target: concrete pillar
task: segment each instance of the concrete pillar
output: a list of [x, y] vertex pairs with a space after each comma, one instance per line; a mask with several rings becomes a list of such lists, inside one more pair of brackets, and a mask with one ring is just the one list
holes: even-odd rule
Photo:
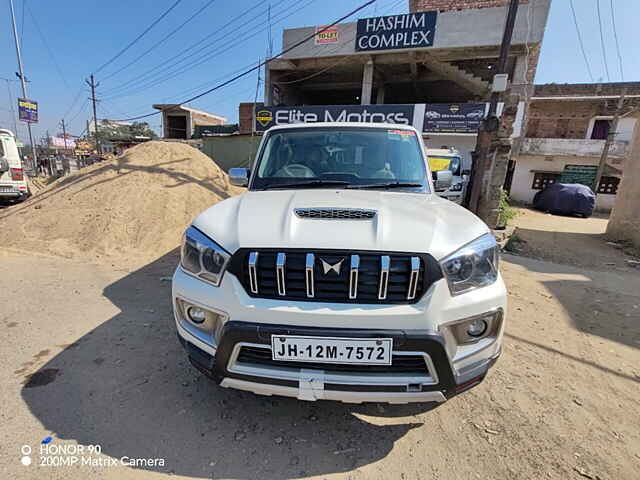
[[364, 65], [361, 98], [361, 104], [364, 105], [371, 104], [372, 102], [373, 79], [374, 69], [374, 65], [372, 60], [370, 60]]
[[624, 165], [624, 174], [618, 189], [613, 210], [608, 224], [606, 233], [611, 239], [631, 242], [636, 248], [640, 248], [640, 115], [636, 115], [636, 121], [630, 151]]
[[385, 89], [384, 85], [380, 85], [377, 89], [376, 104], [384, 104], [385, 93]]

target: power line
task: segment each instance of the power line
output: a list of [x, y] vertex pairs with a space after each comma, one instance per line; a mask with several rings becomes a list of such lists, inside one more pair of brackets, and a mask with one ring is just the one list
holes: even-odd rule
[[575, 26], [578, 39], [583, 58], [591, 81], [593, 83], [594, 79], [589, 62], [587, 57], [579, 27], [575, 10], [573, 0], [569, 0]]
[[37, 30], [41, 40], [45, 47], [48, 53], [50, 58], [62, 80], [67, 90], [72, 90], [71, 89], [55, 56], [40, 27], [32, 10], [26, 0], [24, 0], [23, 12], [25, 7], [29, 12], [29, 14]]
[[114, 72], [103, 78], [103, 81], [108, 79], [119, 73], [135, 63], [156, 48], [165, 42], [192, 20], [210, 6], [215, 0], [209, 0], [209, 2], [204, 5], [186, 20], [176, 28], [173, 30], [161, 40], [157, 42], [144, 52], [133, 60], [124, 66]]
[[164, 13], [153, 22], [140, 34], [132, 41], [109, 60], [94, 71], [97, 73], [113, 62], [123, 54], [136, 43], [158, 23], [176, 7], [182, 0], [176, 0]]
[[[272, 57], [260, 62], [255, 66], [203, 92], [174, 105], [179, 106], [191, 102], [211, 93], [253, 72], [277, 58], [289, 52], [312, 39], [318, 34], [323, 32], [350, 17], [361, 10], [377, 1], [375, 0], [369, 0], [363, 4], [332, 23], [309, 35]], [[117, 121], [122, 121], [135, 120], [159, 114], [161, 110], [144, 115]]]
[[613, 0], [610, 0], [611, 16], [612, 23], [615, 42], [620, 73], [622, 82], [623, 80], [624, 82], [623, 62], [620, 48], [618, 38], [616, 25], [614, 11], [614, 4]]
[[610, 76], [609, 72], [605, 46], [604, 41], [603, 31], [601, 18], [600, 5], [600, 0], [596, 0], [597, 14], [598, 22], [599, 26], [600, 40], [603, 59], [607, 80], [610, 81]]
[[[196, 50], [195, 48], [209, 38], [221, 36], [223, 31], [241, 17], [252, 12], [255, 8], [250, 8], [244, 12], [202, 39], [183, 50], [177, 54], [134, 78], [105, 92], [110, 95], [117, 92], [117, 96], [125, 96], [125, 92], [137, 92], [164, 82], [210, 59], [212, 54], [219, 53], [225, 53], [220, 51], [224, 46], [231, 45], [241, 37], [241, 43], [262, 32], [258, 30], [253, 35], [247, 36], [244, 31], [220, 44], [212, 41]], [[263, 14], [259, 13], [236, 28], [237, 32]], [[196, 61], [182, 66], [176, 67], [192, 57], [196, 57]], [[213, 52], [204, 53], [205, 49], [214, 46]], [[281, 14], [295, 6], [295, 3], [280, 12]], [[173, 61], [185, 53], [189, 53], [183, 59]], [[280, 0], [277, 5], [282, 3], [286, 0]], [[156, 73], [151, 73], [159, 69], [162, 69]], [[253, 27], [248, 30], [256, 29]]]

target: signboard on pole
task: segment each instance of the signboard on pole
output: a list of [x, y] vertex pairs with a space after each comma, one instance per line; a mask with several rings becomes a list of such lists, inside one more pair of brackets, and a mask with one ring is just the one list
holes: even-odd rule
[[398, 15], [358, 19], [355, 46], [355, 51], [369, 51], [427, 47], [433, 46], [436, 29], [437, 11], [429, 11]]
[[32, 100], [27, 99], [23, 98], [18, 98], [18, 104], [19, 120], [28, 123], [38, 123], [38, 103]]
[[481, 122], [485, 115], [486, 103], [459, 103], [457, 104], [426, 104], [423, 129], [424, 133], [477, 133]]

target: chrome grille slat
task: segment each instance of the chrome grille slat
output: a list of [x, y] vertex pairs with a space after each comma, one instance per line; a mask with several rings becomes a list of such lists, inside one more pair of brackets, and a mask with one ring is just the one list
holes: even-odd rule
[[306, 255], [305, 269], [305, 273], [306, 293], [308, 298], [314, 298], [314, 274], [315, 256], [311, 252]]
[[256, 268], [258, 260], [259, 252], [251, 252], [249, 255], [248, 269], [249, 273], [249, 283], [251, 292], [257, 294], [259, 290], [258, 289], [257, 269]]
[[359, 273], [360, 255], [351, 255], [350, 269], [349, 278], [349, 299], [356, 299], [358, 291], [358, 281]]
[[386, 299], [387, 295], [388, 284], [390, 264], [390, 257], [385, 255], [380, 257], [380, 277], [379, 284], [378, 299], [382, 300]]
[[408, 290], [407, 293], [407, 299], [411, 300], [415, 299], [417, 289], [419, 272], [420, 266], [420, 261], [419, 257], [411, 257], [411, 271]]
[[286, 296], [286, 287], [285, 274], [284, 270], [286, 261], [286, 254], [281, 252], [277, 254], [276, 267], [276, 271], [277, 289], [279, 296]]
[[377, 210], [354, 208], [324, 207], [319, 207], [315, 208], [298, 208], [294, 209], [295, 214], [300, 218], [317, 219], [333, 219], [338, 220], [342, 219], [361, 220], [368, 220], [373, 218], [377, 215]]

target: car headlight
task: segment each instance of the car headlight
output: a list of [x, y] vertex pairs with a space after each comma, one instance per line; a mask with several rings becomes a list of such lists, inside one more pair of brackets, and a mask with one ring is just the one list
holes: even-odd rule
[[191, 225], [184, 233], [181, 251], [181, 267], [187, 272], [215, 286], [219, 285], [231, 255], [216, 243]]
[[492, 234], [488, 233], [471, 242], [447, 257], [440, 262], [443, 271], [448, 283], [451, 294], [455, 296], [496, 282], [498, 274], [499, 253], [497, 243]]
[[453, 183], [449, 189], [451, 191], [462, 191], [463, 185], [462, 183], [455, 183], [454, 185]]

